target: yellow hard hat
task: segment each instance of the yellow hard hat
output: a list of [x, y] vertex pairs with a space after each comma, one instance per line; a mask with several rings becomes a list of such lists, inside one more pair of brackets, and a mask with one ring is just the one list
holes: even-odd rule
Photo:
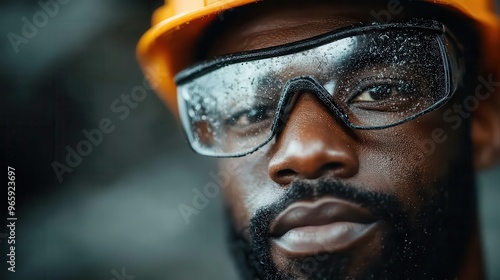
[[[153, 16], [151, 29], [146, 32], [138, 43], [137, 54], [139, 61], [147, 78], [161, 97], [172, 111], [177, 114], [176, 86], [174, 80], [175, 74], [192, 63], [195, 45], [204, 28], [219, 16], [221, 12], [250, 3], [258, 2], [264, 0], [166, 0], [165, 5], [156, 10]], [[496, 75], [500, 78], [500, 22], [497, 14], [494, 0], [424, 0], [457, 10], [478, 23], [481, 38], [482, 54], [482, 64], [483, 70]]]

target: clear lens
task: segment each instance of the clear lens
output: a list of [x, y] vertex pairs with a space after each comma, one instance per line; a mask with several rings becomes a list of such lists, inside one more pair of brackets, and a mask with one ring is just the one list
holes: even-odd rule
[[374, 36], [359, 36], [349, 63], [341, 67], [341, 71], [336, 71], [337, 86], [333, 92], [334, 102], [346, 112], [352, 125], [366, 128], [387, 126], [401, 121], [426, 110], [446, 97], [447, 91], [448, 78], [446, 57], [442, 51], [442, 40], [437, 35], [426, 35], [404, 32], [384, 32]]
[[202, 154], [209, 155], [244, 153], [248, 152], [257, 147], [271, 137], [271, 127], [278, 102], [280, 97], [278, 81], [267, 75], [258, 75], [259, 63], [243, 63], [217, 70], [179, 88], [179, 92], [186, 114], [183, 121], [184, 125], [194, 149]]
[[419, 31], [388, 30], [368, 33], [348, 37], [296, 53], [230, 64], [216, 69], [182, 84], [178, 87], [179, 101], [185, 130], [194, 149], [201, 154], [215, 156], [238, 156], [251, 152], [270, 140], [273, 135], [272, 129], [281, 95], [294, 93], [283, 92], [285, 84], [291, 79], [300, 76], [311, 77], [325, 88], [323, 92], [313, 92], [328, 98], [345, 113], [344, 121], [353, 128], [376, 128], [398, 123], [428, 110], [447, 97], [450, 88], [449, 67], [442, 35]]

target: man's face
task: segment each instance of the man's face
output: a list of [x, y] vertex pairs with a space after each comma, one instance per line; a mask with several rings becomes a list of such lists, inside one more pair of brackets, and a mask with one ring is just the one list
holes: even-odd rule
[[[272, 141], [256, 152], [241, 158], [223, 159], [220, 168], [231, 173], [230, 186], [224, 190], [231, 219], [235, 248], [243, 254], [249, 277], [272, 279], [424, 279], [454, 277], [469, 234], [474, 213], [473, 178], [470, 156], [471, 152], [467, 125], [454, 130], [443, 116], [449, 105], [413, 120], [391, 128], [376, 130], [352, 130], [336, 117], [314, 94], [305, 92], [296, 100], [284, 127]], [[249, 9], [247, 17], [237, 21], [215, 40], [211, 54], [227, 54], [285, 44], [318, 35], [362, 21], [370, 21], [370, 8], [342, 7], [329, 4], [290, 4], [286, 6], [269, 5]], [[432, 153], [428, 153], [428, 140], [435, 138], [435, 129], [439, 129], [444, 143], [435, 143], [436, 147]]]

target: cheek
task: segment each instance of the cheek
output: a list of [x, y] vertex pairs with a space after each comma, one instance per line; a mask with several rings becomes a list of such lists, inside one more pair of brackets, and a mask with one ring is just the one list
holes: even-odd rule
[[377, 131], [363, 132], [363, 142], [360, 155], [360, 161], [361, 165], [358, 180], [364, 185], [373, 190], [393, 194], [402, 202], [405, 209], [413, 218], [422, 206], [432, 200], [443, 187], [440, 183], [446, 181], [450, 173], [449, 167], [456, 158], [462, 146], [462, 139], [463, 131], [452, 129], [443, 119], [442, 109], [423, 116], [413, 121], [391, 128]]
[[229, 175], [229, 180], [228, 187], [224, 189], [225, 200], [237, 229], [240, 230], [248, 227], [249, 221], [258, 209], [269, 205], [277, 200], [284, 193], [283, 189], [275, 184], [270, 180], [267, 172], [268, 166], [267, 151], [272, 144], [271, 143], [252, 154], [241, 158], [223, 159], [219, 162], [219, 170], [226, 170]]

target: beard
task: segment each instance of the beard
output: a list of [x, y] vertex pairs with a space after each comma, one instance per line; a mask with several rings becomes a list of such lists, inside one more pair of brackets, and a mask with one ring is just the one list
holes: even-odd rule
[[[404, 210], [403, 205], [396, 196], [380, 192], [370, 191], [363, 187], [328, 178], [323, 178], [313, 181], [298, 180], [292, 183], [278, 201], [257, 211], [250, 221], [249, 225], [250, 241], [240, 232], [235, 231], [234, 226], [230, 223], [230, 248], [243, 279], [398, 279], [454, 279], [465, 254], [465, 247], [470, 239], [476, 214], [474, 174], [469, 156], [453, 161], [447, 177], [432, 183], [436, 193], [432, 199], [424, 204], [412, 220]], [[317, 199], [326, 196], [333, 196], [357, 204], [370, 210], [372, 214], [387, 225], [381, 241], [381, 250], [375, 254], [369, 265], [362, 268], [350, 267], [350, 256], [346, 253], [324, 253], [306, 257], [287, 260], [287, 268], [278, 270], [272, 259], [269, 231], [272, 221], [291, 204], [300, 201]]]

